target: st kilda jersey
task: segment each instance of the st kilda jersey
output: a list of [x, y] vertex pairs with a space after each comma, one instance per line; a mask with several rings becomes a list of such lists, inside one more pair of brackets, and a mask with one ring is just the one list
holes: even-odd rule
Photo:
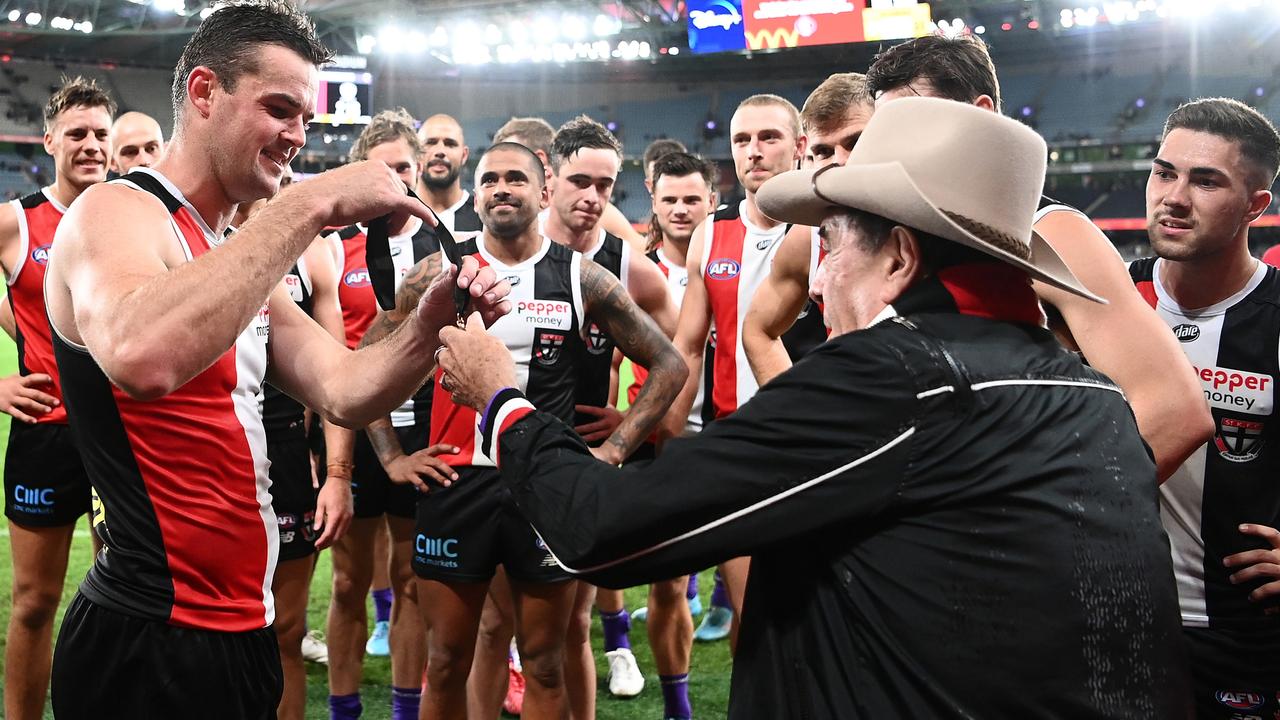
[[[703, 354], [703, 375], [685, 427], [686, 432], [698, 432], [713, 419], [711, 404], [704, 402], [708, 389], [712, 387], [714, 379], [714, 332], [712, 332]], [[677, 308], [681, 306], [688, 283], [688, 271], [684, 265], [671, 262], [662, 251], [660, 247], [648, 253], [647, 257], [655, 263], [666, 279], [666, 286], [674, 304]], [[634, 382], [627, 391], [630, 404], [634, 404], [647, 375], [647, 370], [639, 366], [633, 366]]]
[[[305, 412], [303, 405], [271, 384], [266, 382], [263, 389], [262, 404], [263, 423], [268, 433], [295, 427], [301, 427]], [[288, 292], [290, 299], [310, 317], [314, 306], [312, 280], [307, 268], [304, 255], [299, 257], [296, 263], [284, 277], [282, 282]]]
[[[275, 619], [271, 586], [278, 550], [279, 534], [269, 492], [265, 435], [257, 401], [268, 362], [269, 309], [265, 304], [229, 349], [202, 373], [161, 399], [150, 401], [134, 400], [111, 383], [86, 349], [54, 333], [53, 350], [62, 373], [63, 391], [72, 430], [91, 481], [104, 506], [106, 519], [98, 528], [105, 546], [79, 589], [91, 602], [122, 614], [203, 630], [242, 632], [266, 627]], [[154, 170], [142, 167], [113, 182], [153, 195], [170, 211], [173, 239], [189, 262], [222, 243], [170, 181]]]
[[[583, 356], [583, 302], [580, 281], [583, 255], [544, 237], [540, 249], [530, 258], [515, 266], [502, 264], [485, 248], [483, 235], [457, 244], [460, 256], [473, 255], [482, 267], [490, 266], [511, 285], [510, 301], [513, 309], [488, 328], [488, 333], [502, 340], [514, 359], [519, 389], [540, 408], [571, 424]], [[460, 453], [439, 455], [440, 459], [451, 466], [494, 466], [490, 448], [484, 447], [478, 426], [479, 418], [474, 410], [454, 404], [449, 393], [441, 389], [437, 374], [431, 420], [431, 444], [444, 443], [460, 447]]]
[[[583, 347], [584, 352], [578, 372], [579, 376], [576, 399], [578, 404], [600, 407], [610, 404], [609, 391], [611, 383], [612, 362], [615, 344], [592, 318], [587, 316]], [[583, 255], [618, 278], [624, 289], [628, 289], [628, 280], [630, 255], [627, 244], [620, 238], [601, 229], [598, 243]], [[576, 423], [592, 421], [593, 416], [575, 416]]]
[[[20, 242], [18, 259], [8, 279], [8, 294], [15, 321], [19, 373], [24, 376], [41, 372], [52, 378], [52, 385], [40, 389], [61, 400], [61, 384], [55, 360], [45, 306], [43, 285], [49, 254], [57, 227], [67, 210], [43, 189], [10, 203], [17, 217]], [[38, 423], [67, 423], [66, 409], [58, 404], [50, 412], [35, 416]]]
[[1247, 598], [1257, 584], [1232, 585], [1222, 561], [1227, 555], [1263, 547], [1255, 538], [1237, 532], [1239, 523], [1255, 523], [1273, 527], [1280, 523], [1280, 430], [1274, 413], [1276, 381], [1280, 376], [1280, 273], [1261, 262], [1243, 290], [1213, 306], [1194, 310], [1180, 307], [1159, 282], [1165, 262], [1156, 258], [1131, 262], [1129, 271], [1141, 295], [1171, 328], [1199, 377], [1216, 426], [1214, 438], [1196, 451], [1161, 487], [1161, 516], [1170, 540], [1184, 626], [1226, 627], [1274, 626], [1274, 618], [1264, 618], [1263, 607]]
[[437, 214], [440, 223], [449, 230], [451, 234], [482, 231], [482, 227], [480, 219], [474, 208], [474, 202], [471, 194], [464, 190], [461, 200], [451, 207]]
[[[372, 284], [367, 256], [366, 229], [354, 224], [337, 232], [344, 258], [338, 290], [338, 297], [342, 312], [348, 348], [356, 348], [380, 309]], [[395, 272], [396, 290], [414, 264], [441, 250], [438, 241], [421, 220], [414, 218], [405, 232], [389, 238], [389, 247]], [[430, 381], [390, 415], [395, 427], [405, 427], [425, 423], [430, 419], [431, 385]]]

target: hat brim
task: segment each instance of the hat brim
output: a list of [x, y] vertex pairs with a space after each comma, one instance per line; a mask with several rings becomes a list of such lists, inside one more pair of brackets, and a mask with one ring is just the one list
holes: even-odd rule
[[756, 195], [760, 211], [774, 220], [817, 227], [834, 210], [847, 207], [875, 214], [917, 230], [965, 245], [1023, 270], [1036, 279], [1092, 301], [1105, 304], [1106, 300], [1088, 290], [1046, 240], [1033, 230], [1031, 235], [1029, 259], [1024, 259], [976, 235], [954, 221], [924, 195], [899, 162], [829, 167], [817, 179], [819, 189], [815, 190], [814, 176], [821, 171], [807, 170], [788, 171], [767, 181]]

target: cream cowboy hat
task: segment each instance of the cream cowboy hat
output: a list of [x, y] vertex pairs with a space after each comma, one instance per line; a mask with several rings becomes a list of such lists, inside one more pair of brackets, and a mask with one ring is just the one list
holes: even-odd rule
[[1040, 135], [1016, 121], [966, 103], [933, 98], [915, 97], [898, 99], [876, 110], [844, 165], [783, 173], [763, 183], [756, 197], [760, 211], [776, 221], [817, 226], [833, 208], [848, 207], [879, 215], [913, 229], [966, 245], [1025, 271], [1032, 277], [1096, 302], [1107, 302], [1084, 287], [1051, 246], [1031, 228], [1045, 179], [1047, 147]]

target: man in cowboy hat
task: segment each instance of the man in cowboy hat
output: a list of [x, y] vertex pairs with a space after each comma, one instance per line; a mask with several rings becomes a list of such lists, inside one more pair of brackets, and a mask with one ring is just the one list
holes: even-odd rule
[[567, 571], [598, 584], [624, 586], [677, 575], [739, 554], [753, 557], [729, 710], [730, 718], [1003, 718], [1037, 716], [1116, 718], [1187, 717], [1186, 672], [1168, 546], [1157, 514], [1155, 468], [1121, 392], [1107, 378], [1084, 366], [1043, 328], [1031, 277], [1095, 300], [1031, 226], [1045, 172], [1045, 144], [1033, 131], [997, 114], [951, 101], [912, 97], [878, 109], [843, 167], [785, 173], [763, 184], [758, 200], [770, 218], [819, 226], [828, 254], [815, 282], [832, 338], [766, 386], [737, 412], [693, 438], [672, 440], [653, 463], [619, 469], [597, 462], [566, 425], [536, 409], [519, 394], [509, 359], [478, 323], [442, 331], [441, 365], [454, 398], [484, 412], [481, 432], [517, 505]]

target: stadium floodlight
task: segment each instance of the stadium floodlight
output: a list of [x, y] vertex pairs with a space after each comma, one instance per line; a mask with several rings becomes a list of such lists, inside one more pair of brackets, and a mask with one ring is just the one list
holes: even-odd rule
[[545, 16], [540, 16], [534, 20], [532, 27], [535, 36], [539, 42], [547, 43], [553, 41], [559, 37], [559, 28], [556, 22], [549, 17]]
[[448, 45], [450, 41], [449, 35], [446, 29], [441, 25], [437, 25], [427, 40], [430, 47], [437, 48], [442, 48]]
[[503, 42], [503, 35], [501, 30], [496, 24], [490, 23], [485, 27], [485, 42], [490, 45], [497, 45]]
[[10, 22], [17, 22], [21, 19], [22, 15], [22, 11], [15, 9], [9, 12], [8, 18]]
[[507, 37], [515, 44], [523, 44], [528, 41], [529, 33], [528, 27], [522, 22], [515, 21], [508, 24], [507, 29]]
[[75, 29], [80, 30], [82, 33], [89, 34], [93, 32], [93, 26], [92, 21], [86, 20], [78, 23]]
[[411, 30], [405, 35], [404, 46], [404, 50], [411, 54], [417, 55], [426, 51], [427, 47], [427, 38], [423, 33], [417, 30]]
[[[457, 56], [456, 49], [460, 46], [484, 46], [484, 36], [483, 31], [473, 22], [465, 21], [454, 27], [451, 40]], [[467, 52], [462, 54], [470, 57], [473, 53]]]
[[564, 37], [572, 41], [579, 41], [585, 39], [587, 32], [587, 26], [585, 20], [576, 15], [570, 14], [566, 14], [561, 17], [561, 29]]
[[593, 23], [593, 31], [597, 37], [606, 37], [616, 35], [621, 32], [621, 22], [618, 18], [603, 14], [598, 14]]
[[678, 47], [674, 47], [674, 46], [669, 49], [669, 54], [675, 56], [680, 54], [680, 48]]
[[357, 39], [356, 43], [358, 53], [364, 55], [368, 55], [372, 53], [376, 45], [376, 39], [374, 36], [367, 34], [362, 34]]
[[157, 10], [179, 14], [185, 14], [185, 0], [152, 0], [152, 6]]
[[983, 35], [986, 33], [986, 29], [985, 25], [979, 24], [974, 29], [974, 33], [978, 35]]
[[70, 30], [74, 23], [71, 19], [60, 16], [56, 16], [51, 19], [49, 24], [51, 28], [59, 30]]
[[25, 22], [29, 25], [33, 26], [37, 25], [41, 22], [42, 18], [41, 14], [37, 12], [29, 12], [25, 17]]
[[377, 40], [377, 45], [386, 53], [397, 53], [403, 51], [405, 40], [404, 36], [399, 29], [393, 26], [387, 26], [380, 31]]

